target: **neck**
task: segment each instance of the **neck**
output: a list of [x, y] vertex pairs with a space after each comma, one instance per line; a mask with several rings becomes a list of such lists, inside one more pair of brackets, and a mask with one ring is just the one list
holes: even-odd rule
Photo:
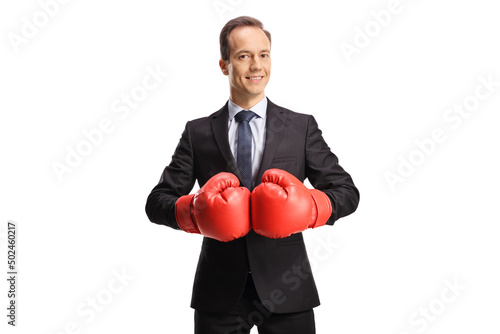
[[244, 109], [249, 109], [254, 106], [258, 103], [265, 97], [265, 93], [263, 92], [264, 93], [254, 96], [239, 96], [236, 94], [230, 94], [230, 97], [233, 102], [239, 106]]

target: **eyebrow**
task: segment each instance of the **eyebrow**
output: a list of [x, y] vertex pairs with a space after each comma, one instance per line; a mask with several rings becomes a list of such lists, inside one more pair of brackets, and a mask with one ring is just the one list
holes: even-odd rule
[[[239, 51], [238, 51], [234, 54], [237, 55], [235, 54], [248, 53], [253, 53], [249, 50], [241, 50]], [[268, 49], [264, 49], [259, 52], [261, 53], [270, 53], [270, 50]]]

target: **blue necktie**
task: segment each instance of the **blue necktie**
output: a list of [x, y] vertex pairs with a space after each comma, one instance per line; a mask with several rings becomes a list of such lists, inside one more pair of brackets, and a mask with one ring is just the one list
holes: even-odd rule
[[244, 186], [251, 190], [253, 178], [252, 177], [252, 161], [251, 157], [252, 149], [252, 132], [249, 123], [252, 118], [257, 115], [255, 113], [249, 110], [242, 110], [235, 115], [235, 119], [238, 123], [239, 121], [238, 130], [237, 161], [237, 165], [241, 175]]

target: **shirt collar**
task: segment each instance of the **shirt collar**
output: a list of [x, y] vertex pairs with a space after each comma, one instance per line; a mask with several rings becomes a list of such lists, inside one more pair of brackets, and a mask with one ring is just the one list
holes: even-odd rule
[[[260, 117], [265, 119], [267, 107], [267, 97], [265, 96], [264, 98], [255, 105], [249, 109], [247, 109], [252, 111]], [[244, 109], [236, 104], [230, 99], [229, 98], [228, 108], [229, 116], [229, 120], [232, 120], [237, 113]]]

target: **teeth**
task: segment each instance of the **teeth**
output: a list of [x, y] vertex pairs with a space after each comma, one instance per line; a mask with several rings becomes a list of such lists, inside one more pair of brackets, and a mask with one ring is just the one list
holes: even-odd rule
[[257, 80], [262, 78], [264, 77], [260, 76], [258, 77], [250, 77], [250, 79], [255, 80]]

